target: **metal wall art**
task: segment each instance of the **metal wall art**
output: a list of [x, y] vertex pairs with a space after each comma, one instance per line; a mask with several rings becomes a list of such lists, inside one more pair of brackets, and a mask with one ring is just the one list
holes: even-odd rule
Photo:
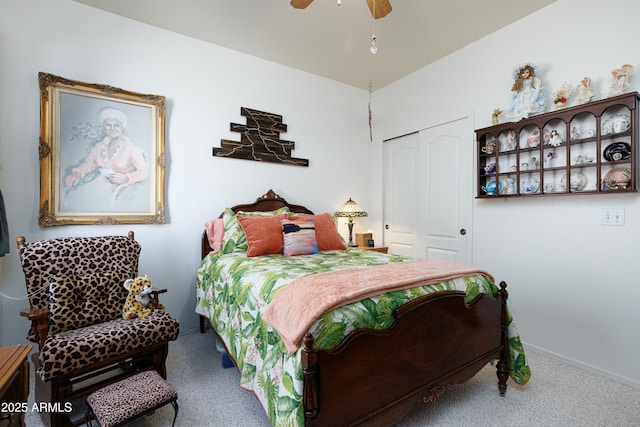
[[287, 125], [283, 123], [281, 115], [264, 112], [241, 107], [241, 115], [246, 117], [246, 125], [230, 123], [230, 130], [241, 134], [240, 141], [222, 139], [220, 148], [213, 147], [213, 157], [225, 157], [265, 162], [269, 162], [308, 167], [310, 160], [290, 157], [295, 146], [294, 142], [280, 139], [280, 132], [287, 132]]

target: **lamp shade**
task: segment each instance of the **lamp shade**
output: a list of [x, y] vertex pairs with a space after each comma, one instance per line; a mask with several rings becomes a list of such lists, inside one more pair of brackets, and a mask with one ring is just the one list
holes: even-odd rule
[[349, 198], [335, 214], [336, 217], [345, 217], [349, 218], [360, 217], [366, 217], [368, 216], [367, 212], [362, 209], [356, 202]]

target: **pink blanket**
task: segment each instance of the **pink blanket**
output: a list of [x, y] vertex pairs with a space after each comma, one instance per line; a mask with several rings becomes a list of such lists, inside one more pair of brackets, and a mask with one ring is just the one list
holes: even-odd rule
[[295, 280], [277, 293], [267, 308], [263, 317], [280, 335], [290, 353], [297, 351], [304, 335], [317, 319], [327, 312], [341, 306], [369, 297], [387, 292], [440, 282], [466, 276], [483, 274], [495, 281], [491, 274], [470, 265], [443, 260], [422, 259], [409, 261], [308, 275]]

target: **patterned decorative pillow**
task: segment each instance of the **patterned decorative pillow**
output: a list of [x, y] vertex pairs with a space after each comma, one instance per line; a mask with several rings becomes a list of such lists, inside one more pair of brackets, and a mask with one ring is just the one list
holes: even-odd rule
[[283, 236], [283, 244], [284, 242], [283, 253], [286, 256], [305, 255], [318, 253], [318, 249], [314, 221], [311, 219], [298, 219], [294, 220], [288, 219], [281, 220]]
[[289, 213], [288, 207], [284, 207], [276, 210], [264, 212], [259, 211], [251, 212], [246, 212], [240, 211], [236, 214], [233, 210], [229, 208], [225, 209], [223, 216], [224, 230], [224, 236], [220, 253], [225, 254], [235, 252], [247, 252], [248, 246], [246, 235], [236, 216], [270, 216]]
[[127, 296], [127, 291], [123, 285], [124, 281], [130, 277], [129, 273], [120, 271], [100, 274], [80, 275], [71, 275], [54, 278], [49, 285], [50, 297], [49, 333], [55, 333], [75, 329], [120, 318], [125, 300]]
[[334, 218], [328, 213], [324, 213], [322, 214], [311, 215], [305, 214], [290, 214], [289, 219], [297, 219], [301, 218], [314, 220], [316, 233], [316, 238], [318, 245], [318, 251], [342, 250], [346, 250], [347, 248], [341, 236], [338, 232]]

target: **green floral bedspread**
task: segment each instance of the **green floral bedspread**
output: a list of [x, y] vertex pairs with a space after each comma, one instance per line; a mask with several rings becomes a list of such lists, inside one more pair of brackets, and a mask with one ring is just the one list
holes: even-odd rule
[[[262, 312], [281, 287], [302, 276], [341, 269], [385, 264], [391, 262], [402, 262], [407, 258], [375, 252], [350, 249], [345, 251], [330, 251], [312, 255], [289, 257], [273, 255], [248, 258], [243, 253], [211, 254], [202, 261], [197, 273], [196, 312], [210, 319], [212, 326], [223, 340], [232, 357], [236, 360], [241, 374], [241, 387], [253, 392], [262, 404], [273, 426], [304, 426], [304, 416], [302, 401], [303, 378], [300, 363], [300, 348], [293, 356], [289, 353], [277, 334], [262, 318]], [[478, 275], [383, 294], [341, 307], [322, 316], [310, 329], [315, 339], [314, 348], [327, 349], [334, 347], [353, 330], [358, 328], [385, 329], [392, 325], [394, 310], [408, 301], [439, 290], [466, 290], [467, 301], [471, 301], [482, 292], [496, 296], [498, 287], [486, 276]], [[509, 311], [510, 375], [517, 383], [524, 384], [529, 380], [530, 373], [520, 339]]]

